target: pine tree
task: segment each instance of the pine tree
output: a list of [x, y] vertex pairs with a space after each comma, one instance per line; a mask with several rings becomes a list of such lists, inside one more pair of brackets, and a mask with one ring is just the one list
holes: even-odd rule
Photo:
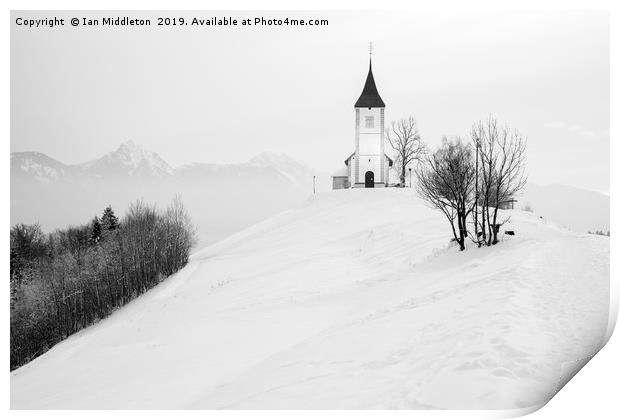
[[119, 226], [119, 222], [110, 205], [109, 205], [105, 209], [102, 216], [101, 221], [102, 226], [105, 230], [110, 231], [115, 230]]
[[95, 244], [99, 242], [101, 239], [102, 230], [102, 226], [97, 216], [95, 216], [92, 222], [91, 232], [91, 236], [90, 238], [91, 242], [95, 243]]

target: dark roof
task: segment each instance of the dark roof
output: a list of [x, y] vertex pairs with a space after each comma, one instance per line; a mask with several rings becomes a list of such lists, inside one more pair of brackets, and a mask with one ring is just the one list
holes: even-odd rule
[[357, 108], [381, 108], [385, 107], [385, 104], [381, 98], [377, 90], [372, 71], [372, 61], [370, 61], [369, 69], [366, 81], [361, 95], [357, 101], [354, 106]]

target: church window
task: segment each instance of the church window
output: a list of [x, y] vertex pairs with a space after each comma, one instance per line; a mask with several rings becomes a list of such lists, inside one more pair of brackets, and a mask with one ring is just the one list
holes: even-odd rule
[[374, 128], [374, 116], [366, 116], [365, 119], [365, 128]]

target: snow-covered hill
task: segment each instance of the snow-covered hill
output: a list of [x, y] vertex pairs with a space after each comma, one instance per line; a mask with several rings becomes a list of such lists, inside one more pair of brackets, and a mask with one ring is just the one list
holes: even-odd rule
[[42, 356], [11, 374], [11, 408], [459, 408], [502, 409], [532, 407], [545, 403], [604, 343], [608, 326], [609, 292], [609, 238], [575, 233], [551, 225], [531, 213], [510, 210], [510, 226], [517, 236], [502, 236], [499, 246], [458, 252], [449, 242], [448, 228], [441, 214], [424, 206], [408, 189], [339, 190], [311, 198], [299, 209], [287, 211], [195, 253], [185, 269], [99, 323], [67, 339]]
[[557, 184], [540, 186], [529, 182], [521, 199], [521, 208], [528, 205], [533, 209], [534, 213], [570, 229], [575, 231], [592, 232], [599, 230], [606, 232], [610, 230], [610, 197], [598, 192]]

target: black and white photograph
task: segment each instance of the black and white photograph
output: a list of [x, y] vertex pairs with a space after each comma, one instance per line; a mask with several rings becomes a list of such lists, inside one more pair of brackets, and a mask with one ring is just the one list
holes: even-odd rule
[[10, 410], [480, 410], [519, 416], [545, 406], [610, 340], [616, 316], [610, 276], [610, 11], [601, 9], [258, 10], [251, 10], [10, 10], [10, 213], [10, 345]]

